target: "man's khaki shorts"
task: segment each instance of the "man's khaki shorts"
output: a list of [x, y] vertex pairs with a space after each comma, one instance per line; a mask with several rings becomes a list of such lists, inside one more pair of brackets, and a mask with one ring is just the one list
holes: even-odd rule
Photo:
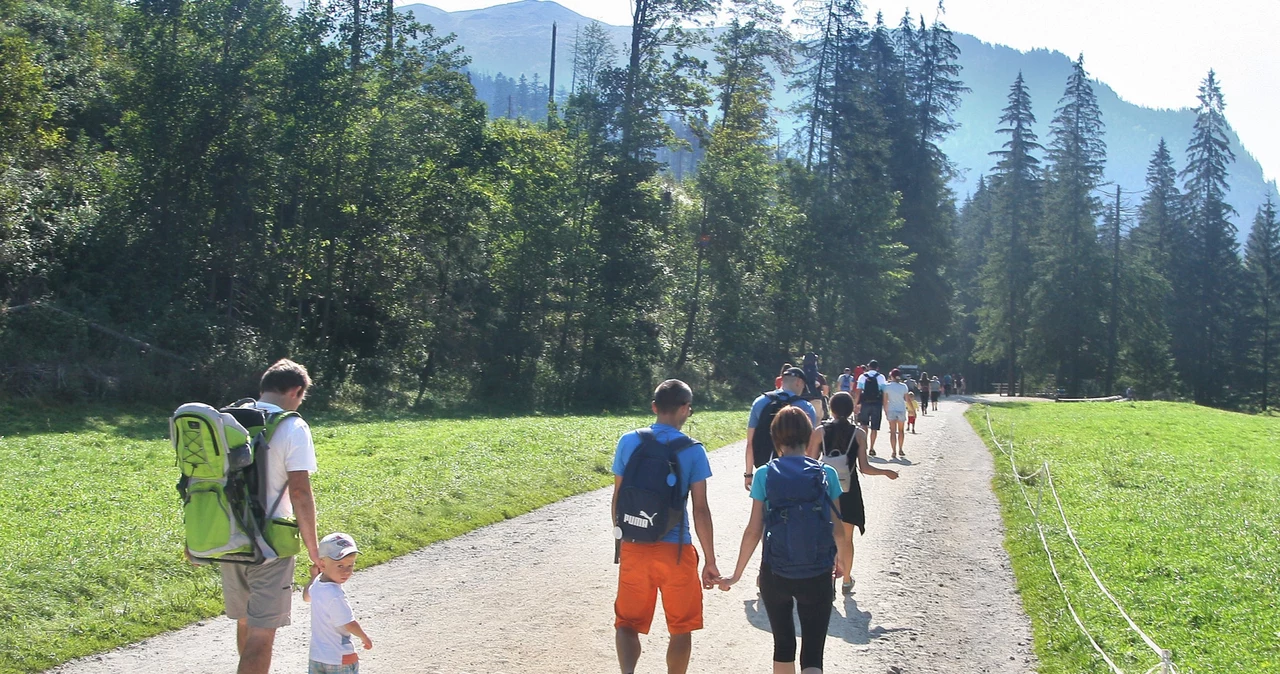
[[296, 564], [295, 557], [276, 559], [260, 565], [221, 564], [222, 583], [227, 617], [237, 620], [246, 620], [249, 627], [273, 629], [291, 624], [292, 583]]

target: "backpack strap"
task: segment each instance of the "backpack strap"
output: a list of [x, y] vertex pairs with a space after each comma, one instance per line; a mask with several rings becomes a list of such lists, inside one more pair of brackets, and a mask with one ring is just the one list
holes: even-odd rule
[[[267, 413], [266, 424], [261, 434], [263, 444], [269, 445], [270, 441], [280, 424], [286, 419], [292, 417], [302, 418], [296, 411], [284, 411], [276, 413]], [[270, 508], [263, 513], [263, 527], [270, 520], [284, 497], [288, 492], [288, 484], [286, 480], [286, 483]], [[265, 491], [266, 487], [265, 482], [261, 488]]]

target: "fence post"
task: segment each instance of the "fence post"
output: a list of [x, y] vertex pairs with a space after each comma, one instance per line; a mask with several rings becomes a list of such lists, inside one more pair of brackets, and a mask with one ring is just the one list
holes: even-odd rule
[[1171, 660], [1171, 652], [1167, 649], [1161, 649], [1161, 674], [1175, 674]]

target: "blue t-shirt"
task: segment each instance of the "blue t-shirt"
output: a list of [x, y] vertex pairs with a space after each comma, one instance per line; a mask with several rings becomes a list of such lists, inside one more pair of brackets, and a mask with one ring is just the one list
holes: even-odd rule
[[[752, 481], [750, 493], [750, 498], [764, 502], [767, 509], [769, 504], [766, 499], [766, 482], [769, 471], [769, 465], [767, 464], [756, 469]], [[842, 492], [841, 485], [837, 471], [831, 466], [823, 464], [823, 468], [827, 476], [828, 494], [833, 502], [837, 503]]]
[[[778, 389], [775, 393], [779, 395], [782, 400], [805, 411], [814, 425], [818, 425], [818, 418], [812, 405], [798, 396], [782, 389]], [[749, 418], [748, 429], [754, 429], [758, 424], [761, 415], [769, 403], [769, 396], [762, 394], [753, 403]]]
[[[701, 443], [697, 443], [678, 454], [676, 459], [680, 469], [680, 489], [683, 496], [687, 498], [691, 485], [705, 480], [712, 475], [706, 451]], [[626, 465], [641, 442], [637, 431], [631, 431], [620, 437], [611, 469], [614, 475], [620, 477], [624, 474]], [[690, 534], [693, 524], [686, 505], [685, 523], [677, 525], [662, 538], [663, 542], [691, 544], [692, 540]], [[673, 427], [655, 422], [650, 428], [658, 441], [667, 444], [687, 436]]]

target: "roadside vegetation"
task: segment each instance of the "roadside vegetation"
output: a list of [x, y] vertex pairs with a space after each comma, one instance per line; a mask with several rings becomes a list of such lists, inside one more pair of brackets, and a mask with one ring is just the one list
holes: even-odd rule
[[[181, 517], [164, 410], [135, 409], [125, 412], [105, 408], [76, 416], [63, 411], [9, 411], [5, 436], [0, 438], [0, 461], [6, 476], [0, 483], [0, 546], [0, 674], [39, 671], [68, 659], [118, 646], [219, 614], [222, 609], [217, 567], [191, 567], [182, 559]], [[620, 433], [652, 421], [650, 416], [530, 416], [514, 418], [353, 420], [336, 415], [311, 417], [320, 470], [315, 479], [321, 533], [346, 530], [360, 541], [362, 567], [380, 563], [421, 547], [611, 483], [610, 463], [615, 442]], [[741, 412], [697, 412], [685, 429], [713, 449], [740, 438], [745, 419]], [[300, 563], [298, 580], [307, 573]]]
[[[1027, 476], [1047, 460], [1068, 518], [1085, 553], [1101, 579], [1138, 624], [1162, 647], [1170, 649], [1179, 672], [1280, 672], [1280, 519], [1280, 457], [1275, 450], [1280, 420], [1175, 403], [1145, 402], [1102, 404], [1008, 404], [989, 408], [995, 432], [1002, 444], [1013, 435], [1019, 471]], [[1026, 610], [1031, 617], [1041, 674], [1072, 674], [1108, 671], [1073, 621], [1050, 570], [1037, 530], [1006, 458], [992, 446], [997, 462], [996, 486], [1007, 526], [1006, 542]], [[1032, 504], [1042, 495], [1041, 512], [1049, 545], [1073, 605], [1100, 645], [1125, 671], [1144, 672], [1158, 661], [1098, 589], [1071, 545], [1044, 479], [1027, 484]], [[991, 445], [983, 407], [975, 405], [967, 414], [973, 426]]]

